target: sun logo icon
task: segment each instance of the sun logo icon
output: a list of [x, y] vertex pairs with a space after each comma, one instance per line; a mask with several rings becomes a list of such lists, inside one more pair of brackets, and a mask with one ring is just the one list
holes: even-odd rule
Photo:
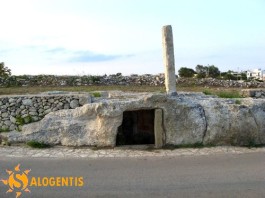
[[14, 171], [6, 170], [7, 174], [8, 172], [9, 178], [6, 180], [0, 180], [1, 181], [5, 184], [3, 185], [8, 185], [9, 187], [8, 191], [5, 193], [9, 193], [16, 192], [16, 198], [20, 197], [22, 193], [22, 191], [31, 193], [30, 192], [30, 190], [28, 188], [29, 179], [28, 181], [28, 175], [31, 170], [27, 170], [23, 171], [20, 170], [20, 164], [18, 164], [14, 169]]

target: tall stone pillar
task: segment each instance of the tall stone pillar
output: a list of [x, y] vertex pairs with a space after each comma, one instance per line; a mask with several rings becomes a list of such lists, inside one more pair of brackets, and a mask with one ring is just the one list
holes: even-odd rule
[[176, 83], [175, 68], [174, 51], [173, 38], [172, 29], [171, 25], [166, 25], [168, 26], [163, 26], [162, 31], [163, 52], [163, 58], [165, 69], [165, 82], [166, 90], [168, 95], [175, 96], [177, 95], [176, 88]]

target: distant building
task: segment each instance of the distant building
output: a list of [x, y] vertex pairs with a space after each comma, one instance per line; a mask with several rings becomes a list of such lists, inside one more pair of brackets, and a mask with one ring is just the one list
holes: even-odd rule
[[265, 80], [265, 70], [257, 69], [253, 69], [255, 70], [248, 70], [247, 73], [247, 79], [252, 79]]

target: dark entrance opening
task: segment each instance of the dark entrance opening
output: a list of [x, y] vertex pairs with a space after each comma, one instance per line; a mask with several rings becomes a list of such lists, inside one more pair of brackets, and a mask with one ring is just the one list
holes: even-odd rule
[[130, 145], [151, 144], [155, 144], [154, 129], [154, 109], [150, 110], [145, 110], [129, 111], [125, 111], [123, 114], [123, 120], [122, 124], [118, 129], [116, 144], [117, 146], [122, 145]]

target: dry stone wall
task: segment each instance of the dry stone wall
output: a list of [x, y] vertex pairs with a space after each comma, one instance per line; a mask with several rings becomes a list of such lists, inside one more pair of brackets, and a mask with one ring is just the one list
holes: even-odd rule
[[[89, 75], [79, 76], [65, 76], [43, 75], [31, 76], [27, 75], [21, 76], [12, 76], [6, 79], [0, 78], [0, 87], [19, 86], [78, 86], [101, 85], [139, 85], [160, 86], [164, 86], [165, 80], [163, 73], [155, 75], [148, 74], [142, 75], [133, 74], [129, 76], [124, 76], [120, 73], [112, 75], [94, 76]], [[252, 81], [250, 82], [230, 80], [222, 80], [209, 78], [205, 79], [187, 78], [178, 78], [176, 81], [178, 85], [196, 85], [208, 87], [208, 86], [229, 87], [255, 88], [265, 88], [265, 82]]]
[[223, 87], [227, 88], [231, 87], [238, 88], [265, 88], [265, 82], [261, 82], [253, 80], [254, 81], [231, 80], [227, 80], [208, 78], [203, 79], [187, 78], [178, 78], [177, 80], [177, 84], [189, 85], [193, 85], [209, 87]]
[[9, 96], [4, 96], [0, 97], [0, 131], [4, 131], [21, 130], [22, 126], [23, 125], [31, 122], [35, 122], [41, 120], [46, 114], [63, 109], [75, 109], [75, 108], [91, 102], [91, 98], [89, 94], [74, 94], [68, 93], [70, 94], [47, 94], [41, 95]]

